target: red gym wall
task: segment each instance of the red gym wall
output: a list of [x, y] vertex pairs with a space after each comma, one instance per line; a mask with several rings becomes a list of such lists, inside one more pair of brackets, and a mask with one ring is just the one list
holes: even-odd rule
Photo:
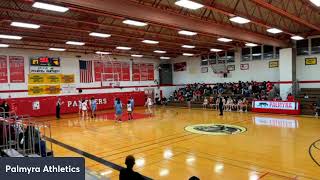
[[[60, 98], [64, 103], [61, 108], [61, 114], [78, 112], [78, 102], [81, 98], [88, 100], [93, 97], [97, 100], [98, 106], [98, 110], [112, 109], [114, 105], [114, 101], [117, 96], [121, 100], [123, 104], [126, 104], [128, 100], [132, 95], [135, 101], [135, 106], [139, 106], [144, 105], [144, 99], [145, 97], [144, 92], [125, 92], [123, 93], [116, 93], [94, 94], [70, 95], [62, 96], [54, 97], [56, 96], [40, 97], [18, 98], [13, 98], [7, 100], [12, 110], [15, 110], [18, 115], [25, 115], [36, 116], [55, 115], [55, 109], [56, 101]], [[39, 109], [34, 109], [33, 106], [34, 102], [39, 102]]]

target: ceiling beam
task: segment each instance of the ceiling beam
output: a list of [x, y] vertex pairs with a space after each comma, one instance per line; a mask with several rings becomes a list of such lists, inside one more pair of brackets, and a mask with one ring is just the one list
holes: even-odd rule
[[227, 37], [240, 40], [247, 42], [261, 43], [262, 41], [264, 44], [282, 47], [287, 47], [291, 45], [289, 43], [281, 40], [264, 35], [241, 29], [224, 24], [220, 24], [206, 21], [176, 13], [171, 12], [157, 8], [144, 6], [140, 4], [125, 0], [110, 0], [106, 1], [102, 0], [93, 0], [89, 1], [85, 0], [55, 0], [52, 2], [59, 2], [64, 4], [71, 8], [83, 9], [88, 11], [98, 11], [112, 14], [147, 22], [161, 24], [173, 28], [186, 29], [198, 32], [210, 34], [218, 35], [222, 37]]
[[307, 26], [308, 28], [316, 30], [320, 32], [320, 27], [319, 25], [315, 25], [309, 22], [305, 19], [303, 19], [295, 15], [288, 13], [288, 12], [269, 3], [264, 0], [250, 0], [260, 6], [270, 10], [280, 15], [288, 18], [300, 24]]

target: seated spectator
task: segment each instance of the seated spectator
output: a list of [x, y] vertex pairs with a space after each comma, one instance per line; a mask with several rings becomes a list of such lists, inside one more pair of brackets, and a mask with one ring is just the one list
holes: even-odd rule
[[294, 97], [290, 92], [287, 97], [287, 101], [295, 101]]
[[128, 155], [130, 156], [127, 156], [125, 160], [125, 165], [126, 163], [127, 168], [124, 168], [120, 170], [119, 180], [142, 180], [144, 179], [141, 174], [140, 174], [137, 172], [133, 171], [133, 167], [135, 164], [135, 159], [132, 155]]
[[167, 99], [164, 95], [161, 100], [161, 104], [163, 105], [167, 105]]
[[1, 106], [2, 110], [1, 108], [0, 113], [4, 113], [3, 114], [4, 117], [8, 117], [9, 116], [10, 108], [8, 103], [6, 102], [8, 101], [3, 101], [2, 105]]
[[305, 92], [304, 97], [304, 99], [308, 99], [309, 97]]
[[237, 111], [240, 112], [242, 112], [243, 103], [241, 97], [238, 101], [237, 107]]

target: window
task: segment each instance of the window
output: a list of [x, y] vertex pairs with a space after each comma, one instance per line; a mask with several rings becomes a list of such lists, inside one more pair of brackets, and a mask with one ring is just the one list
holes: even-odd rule
[[257, 47], [252, 47], [252, 60], [261, 60], [262, 58], [261, 46], [255, 46]]
[[206, 60], [201, 60], [201, 66], [207, 66], [208, 64], [208, 59], [204, 59]]
[[320, 38], [315, 38], [311, 39], [311, 54], [319, 54], [320, 52]]
[[217, 53], [217, 63], [220, 64], [225, 64], [226, 62], [226, 53], [224, 52], [221, 52]]
[[275, 58], [278, 59], [279, 59], [279, 55], [280, 47], [276, 47]]
[[307, 55], [309, 54], [308, 43], [308, 39], [304, 39], [306, 40], [302, 40], [296, 41], [297, 56], [298, 55]]
[[233, 51], [229, 51], [228, 53], [227, 51], [226, 62], [227, 63], [231, 63], [235, 62], [235, 52]]
[[268, 59], [273, 59], [274, 47], [272, 46], [264, 45], [263, 48], [263, 59], [270, 60]]
[[251, 49], [249, 48], [243, 48], [242, 51], [242, 61], [250, 61], [251, 59], [251, 51], [250, 53]]
[[209, 64], [216, 64], [217, 63], [216, 60], [217, 57], [215, 52], [214, 54], [210, 54], [209, 57]]

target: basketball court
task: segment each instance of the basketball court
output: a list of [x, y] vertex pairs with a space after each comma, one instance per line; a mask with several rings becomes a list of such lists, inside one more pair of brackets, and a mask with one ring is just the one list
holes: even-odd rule
[[[36, 158], [58, 157], [80, 157], [85, 159], [85, 180], [118, 180], [121, 169], [126, 168], [125, 159], [132, 154], [135, 159], [134, 171], [139, 172], [144, 179], [187, 180], [194, 175], [202, 180], [320, 180], [320, 62], [320, 0], [90, 0], [0, 0], [0, 162], [2, 157]], [[129, 120], [131, 113], [134, 119]]]

